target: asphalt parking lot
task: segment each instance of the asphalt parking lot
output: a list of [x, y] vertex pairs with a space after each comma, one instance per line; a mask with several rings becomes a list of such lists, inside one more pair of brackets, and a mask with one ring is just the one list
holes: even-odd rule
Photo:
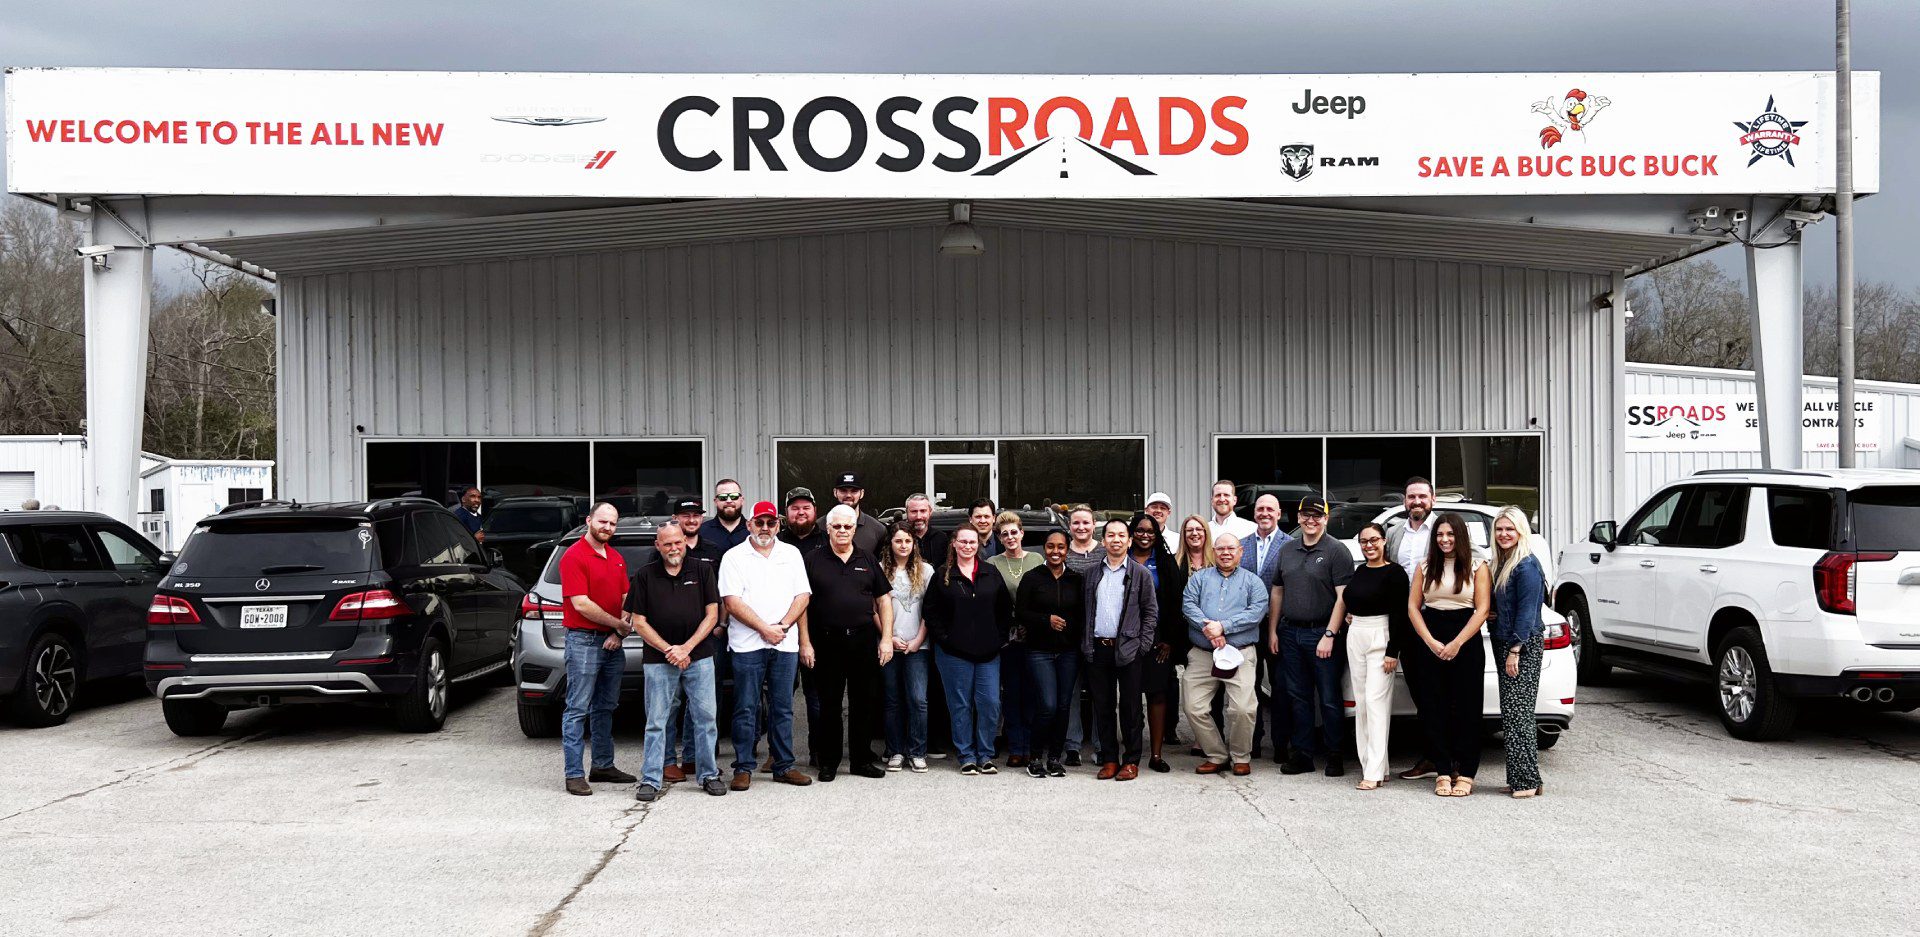
[[[1700, 690], [1621, 675], [1618, 687], [1585, 691], [1574, 728], [1544, 759], [1547, 796], [1527, 803], [1500, 796], [1501, 760], [1492, 746], [1474, 798], [1438, 800], [1427, 782], [1394, 782], [1371, 794], [1318, 775], [1284, 778], [1267, 762], [1249, 779], [1195, 777], [1183, 749], [1171, 774], [1099, 783], [1086, 768], [1065, 779], [960, 776], [943, 760], [930, 773], [790, 788], [757, 780], [752, 791], [714, 799], [683, 785], [649, 806], [635, 803], [630, 788], [599, 785], [590, 799], [562, 793], [557, 743], [524, 740], [505, 689], [470, 692], [440, 735], [400, 735], [372, 711], [293, 709], [240, 714], [220, 739], [176, 739], [162, 726], [156, 704], [131, 687], [53, 730], [0, 729], [1, 919], [10, 933], [450, 934], [943, 933], [1014, 927], [1038, 933], [1260, 932], [1317, 934], [1911, 932], [1920, 835], [1920, 716], [1826, 711], [1807, 716], [1792, 742], [1739, 743], [1723, 734]], [[621, 726], [621, 766], [639, 771], [639, 727]]]

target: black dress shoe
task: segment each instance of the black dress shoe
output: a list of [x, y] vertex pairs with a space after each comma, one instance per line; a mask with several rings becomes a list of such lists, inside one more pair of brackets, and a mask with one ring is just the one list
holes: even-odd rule
[[1315, 769], [1311, 757], [1301, 756], [1294, 756], [1285, 761], [1280, 770], [1283, 775], [1293, 775], [1309, 773]]
[[1149, 759], [1149, 765], [1150, 769], [1157, 773], [1166, 773], [1170, 772], [1170, 765], [1162, 758], [1154, 757]]
[[589, 769], [588, 780], [592, 782], [631, 783], [637, 780], [634, 776], [613, 766], [603, 768], [597, 767]]
[[1343, 758], [1338, 757], [1332, 757], [1327, 762], [1324, 770], [1326, 777], [1337, 777], [1344, 776], [1346, 772]]
[[1065, 754], [1063, 762], [1064, 766], [1069, 767], [1077, 767], [1081, 765], [1081, 759], [1078, 751], [1070, 751]]
[[1436, 766], [1430, 761], [1423, 759], [1407, 771], [1400, 772], [1397, 776], [1403, 780], [1414, 780], [1437, 777], [1438, 773]]
[[854, 775], [867, 778], [884, 778], [887, 773], [883, 766], [870, 762], [862, 762], [854, 765], [850, 770]]
[[838, 770], [837, 766], [830, 766], [818, 768], [818, 779], [822, 782], [832, 782], [837, 776]]

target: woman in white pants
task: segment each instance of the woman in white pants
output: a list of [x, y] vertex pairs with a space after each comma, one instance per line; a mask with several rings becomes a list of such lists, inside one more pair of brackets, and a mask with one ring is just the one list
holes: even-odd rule
[[1404, 634], [1409, 582], [1405, 571], [1385, 555], [1385, 530], [1378, 524], [1367, 524], [1357, 536], [1366, 564], [1357, 569], [1336, 602], [1328, 630], [1347, 628], [1346, 646], [1355, 711], [1356, 746], [1362, 766], [1358, 790], [1375, 790], [1387, 779], [1389, 731], [1397, 634]]

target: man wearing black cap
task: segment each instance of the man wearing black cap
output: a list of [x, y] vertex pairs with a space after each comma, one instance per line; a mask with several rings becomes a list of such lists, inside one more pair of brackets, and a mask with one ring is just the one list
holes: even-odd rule
[[856, 512], [858, 523], [854, 541], [855, 547], [875, 556], [879, 555], [880, 546], [885, 537], [885, 528], [878, 520], [862, 511], [860, 505], [866, 492], [858, 471], [845, 471], [836, 476], [834, 495], [837, 501], [852, 508]]
[[810, 488], [796, 487], [788, 490], [784, 498], [784, 522], [779, 535], [780, 540], [796, 547], [804, 555], [829, 545], [826, 531], [818, 524], [816, 503]]
[[[700, 535], [705, 528], [703, 521], [703, 506], [697, 498], [681, 497], [672, 504], [673, 526], [678, 526], [685, 536], [684, 563], [690, 567], [703, 569], [717, 581], [719, 563], [725, 549], [714, 541], [703, 539]], [[667, 783], [680, 783], [696, 770], [696, 752], [694, 739], [686, 724], [684, 695], [673, 697], [665, 738], [667, 762], [663, 777]], [[724, 654], [725, 629], [715, 628], [703, 642], [708, 655]], [[656, 551], [646, 562], [659, 558]]]
[[[1291, 754], [1282, 768], [1282, 774], [1298, 774], [1312, 771], [1315, 751], [1324, 755], [1327, 776], [1344, 775], [1343, 745], [1344, 723], [1341, 675], [1346, 656], [1341, 636], [1328, 629], [1332, 611], [1354, 570], [1351, 554], [1343, 543], [1326, 535], [1327, 504], [1312, 497], [1298, 503], [1302, 537], [1281, 545], [1273, 595], [1281, 610], [1269, 639], [1269, 650], [1278, 655], [1291, 708]], [[1330, 654], [1321, 657], [1318, 650], [1322, 637], [1334, 639]], [[1316, 710], [1321, 723], [1318, 735], [1315, 731]]]

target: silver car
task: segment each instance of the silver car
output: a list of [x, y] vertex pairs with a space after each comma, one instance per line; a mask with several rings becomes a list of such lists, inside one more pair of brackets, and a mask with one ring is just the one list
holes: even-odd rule
[[[541, 567], [541, 573], [521, 602], [520, 616], [511, 641], [511, 660], [517, 688], [516, 695], [520, 727], [528, 738], [555, 738], [559, 733], [566, 691], [564, 655], [565, 637], [559, 564], [563, 552], [584, 536], [585, 527], [577, 527], [563, 537], [535, 547], [549, 551]], [[655, 557], [653, 544], [658, 526], [669, 521], [666, 517], [621, 517], [611, 544], [625, 558], [630, 574]], [[636, 635], [624, 639], [626, 664], [622, 684], [622, 701], [641, 696], [643, 639]]]

